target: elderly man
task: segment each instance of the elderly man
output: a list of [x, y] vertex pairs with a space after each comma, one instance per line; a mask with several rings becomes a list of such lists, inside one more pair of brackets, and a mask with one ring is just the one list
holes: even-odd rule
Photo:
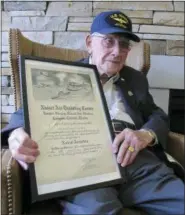
[[[129, 67], [124, 65], [128, 54], [134, 42], [139, 42], [140, 40], [136, 35], [132, 33], [132, 24], [130, 19], [124, 14], [119, 11], [107, 11], [99, 14], [94, 20], [91, 27], [91, 33], [86, 39], [86, 43], [90, 58], [81, 60], [81, 62], [88, 63], [96, 65], [100, 75], [103, 88], [112, 120], [116, 122], [122, 132], [118, 133], [113, 143], [113, 153], [117, 153], [117, 161], [122, 167], [126, 168], [126, 174], [127, 182], [118, 186], [98, 189], [80, 193], [76, 195], [66, 197], [61, 202], [64, 214], [118, 214], [124, 207], [134, 207], [139, 208], [150, 214], [174, 214], [184, 214], [184, 185], [182, 181], [176, 177], [172, 169], [168, 167], [166, 159], [163, 152], [166, 142], [168, 130], [168, 120], [166, 115], [160, 108], [155, 105], [151, 96], [148, 91], [148, 83], [146, 77], [141, 73]], [[27, 169], [27, 163], [34, 162], [39, 154], [38, 145], [29, 136], [24, 130], [22, 108], [19, 111], [13, 114], [10, 123], [2, 132], [4, 138], [8, 138], [9, 147], [12, 153], [13, 157], [19, 161], [21, 165]]]

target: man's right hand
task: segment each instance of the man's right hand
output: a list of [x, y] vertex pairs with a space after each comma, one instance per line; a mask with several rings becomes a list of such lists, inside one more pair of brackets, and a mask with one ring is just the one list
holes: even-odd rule
[[38, 146], [36, 142], [32, 140], [29, 136], [24, 130], [23, 128], [17, 128], [11, 133], [8, 139], [9, 148], [12, 154], [12, 157], [16, 159], [24, 169], [28, 169], [28, 163], [30, 163], [34, 162], [39, 154]]

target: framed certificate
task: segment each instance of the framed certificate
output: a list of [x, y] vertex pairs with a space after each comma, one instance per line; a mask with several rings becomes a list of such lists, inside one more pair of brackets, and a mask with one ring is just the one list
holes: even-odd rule
[[21, 67], [20, 72], [22, 99], [24, 112], [25, 130], [39, 146], [40, 154], [35, 162], [29, 165], [32, 197], [32, 202], [69, 195], [80, 192], [120, 183], [123, 181], [120, 171], [120, 167], [116, 160], [116, 155], [112, 153], [111, 146], [114, 136], [113, 130], [109, 114], [98, 73], [95, 66], [91, 65], [37, 57], [24, 56], [20, 56], [20, 63]]

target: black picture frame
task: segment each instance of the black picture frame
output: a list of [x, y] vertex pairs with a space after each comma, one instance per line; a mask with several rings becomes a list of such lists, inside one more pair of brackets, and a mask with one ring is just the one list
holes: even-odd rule
[[[33, 61], [31, 62], [48, 63], [54, 65], [66, 65], [72, 68], [72, 67], [85, 68], [89, 69], [89, 72], [93, 72], [96, 82], [97, 87], [100, 94], [101, 100], [104, 110], [106, 121], [111, 139], [112, 143], [115, 136], [114, 132], [106, 101], [98, 72], [96, 66], [82, 63], [80, 62], [73, 62], [55, 59], [39, 57], [35, 57], [27, 55], [19, 55], [20, 73], [20, 80], [21, 90], [22, 102], [24, 117], [24, 124], [25, 130], [32, 138], [32, 133], [30, 125], [30, 120], [28, 104], [28, 81], [26, 77], [26, 73], [28, 72], [26, 68], [26, 62]], [[119, 177], [115, 179], [97, 183], [87, 185], [69, 189], [64, 190], [60, 190], [52, 192], [47, 192], [43, 194], [39, 194], [37, 182], [36, 178], [35, 163], [31, 163], [29, 166], [29, 171], [31, 187], [31, 199], [32, 203], [35, 202], [61, 197], [92, 189], [100, 188], [101, 187], [105, 187], [114, 185], [124, 183], [124, 179], [121, 174], [120, 165], [116, 163]], [[112, 154], [115, 158], [116, 160], [116, 155]], [[61, 172], [62, 175], [62, 169]]]

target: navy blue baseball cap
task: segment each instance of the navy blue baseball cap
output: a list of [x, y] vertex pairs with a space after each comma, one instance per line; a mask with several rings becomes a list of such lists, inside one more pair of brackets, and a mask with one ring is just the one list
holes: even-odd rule
[[113, 11], [110, 11], [102, 12], [94, 18], [93, 22], [91, 26], [91, 34], [95, 33], [95, 32], [103, 34], [121, 34], [130, 40], [134, 41], [135, 42], [139, 42], [140, 40], [140, 38], [132, 32], [132, 23], [129, 17], [127, 16], [123, 13], [117, 10]]

